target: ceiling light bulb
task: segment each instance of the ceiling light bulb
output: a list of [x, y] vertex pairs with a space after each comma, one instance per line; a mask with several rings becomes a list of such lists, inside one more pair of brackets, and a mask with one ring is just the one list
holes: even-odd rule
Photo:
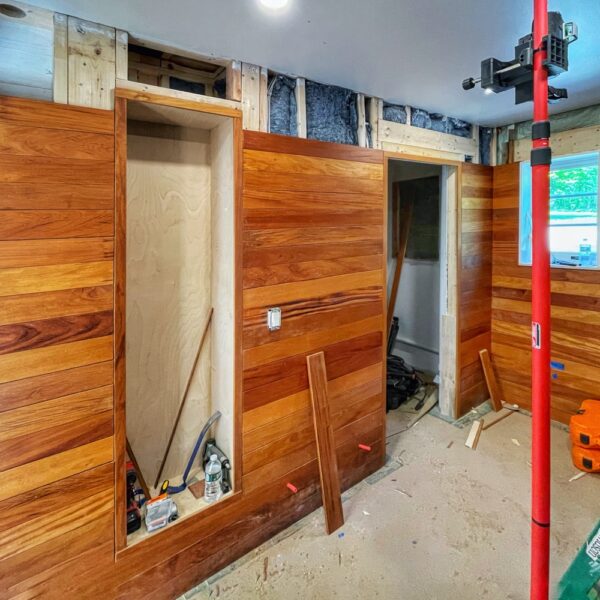
[[285, 8], [288, 4], [290, 0], [259, 0], [262, 5], [267, 8], [273, 10], [279, 10]]

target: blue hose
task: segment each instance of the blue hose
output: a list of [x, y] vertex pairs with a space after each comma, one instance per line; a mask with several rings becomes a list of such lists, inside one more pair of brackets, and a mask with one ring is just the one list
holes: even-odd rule
[[192, 467], [205, 436], [212, 425], [222, 416], [220, 411], [216, 411], [209, 419], [204, 426], [199, 435], [193, 450], [183, 474], [183, 480], [181, 485], [177, 486], [168, 486], [167, 491], [168, 494], [176, 494], [184, 491], [187, 487], [187, 478]]

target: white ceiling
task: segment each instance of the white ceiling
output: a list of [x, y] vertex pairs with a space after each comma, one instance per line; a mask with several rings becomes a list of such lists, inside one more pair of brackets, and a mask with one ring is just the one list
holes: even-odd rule
[[[278, 12], [267, 11], [253, 0], [31, 0], [34, 4], [124, 29], [139, 36], [207, 55], [238, 59], [268, 67], [274, 70], [340, 86], [485, 125], [499, 125], [531, 117], [531, 104], [514, 107], [513, 91], [487, 97], [479, 88], [466, 92], [461, 89], [462, 78], [478, 75], [480, 60], [489, 57], [512, 59], [514, 45], [530, 28], [533, 0], [291, 0], [288, 9]], [[561, 10], [564, 20], [578, 23], [580, 39], [570, 47], [570, 71], [555, 80], [555, 87], [568, 87], [570, 98], [551, 109], [556, 112], [600, 102], [600, 2], [596, 0], [549, 0], [551, 10]]]

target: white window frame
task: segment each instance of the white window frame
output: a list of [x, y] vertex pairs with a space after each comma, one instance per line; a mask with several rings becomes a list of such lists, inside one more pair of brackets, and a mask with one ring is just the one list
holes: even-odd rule
[[[567, 154], [555, 157], [550, 168], [552, 170], [570, 168], [576, 168], [583, 157], [588, 157], [595, 155], [599, 166], [598, 185], [597, 193], [598, 197], [598, 210], [596, 228], [597, 228], [596, 249], [596, 260], [597, 264], [593, 266], [567, 265], [551, 264], [551, 268], [591, 271], [600, 270], [600, 150], [577, 153]], [[519, 266], [525, 266], [530, 267], [532, 264], [531, 260], [527, 262], [522, 260], [522, 237], [523, 221], [528, 215], [531, 219], [532, 202], [530, 198], [529, 206], [529, 215], [524, 214], [525, 207], [522, 201], [523, 196], [524, 180], [523, 175], [526, 171], [530, 191], [532, 190], [531, 179], [531, 167], [529, 161], [520, 162], [519, 181], [519, 221], [517, 246], [518, 262]], [[572, 166], [563, 164], [557, 165], [555, 161], [565, 162], [569, 160], [574, 163]], [[531, 241], [529, 241], [529, 254], [531, 257]], [[531, 227], [528, 227], [528, 231], [531, 232]]]

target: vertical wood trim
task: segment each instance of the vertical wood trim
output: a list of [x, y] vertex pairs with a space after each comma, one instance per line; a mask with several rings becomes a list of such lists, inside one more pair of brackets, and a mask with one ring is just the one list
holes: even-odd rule
[[357, 96], [357, 118], [358, 122], [357, 129], [357, 135], [358, 145], [361, 147], [368, 147], [367, 140], [366, 114], [365, 105], [365, 98], [364, 94], [358, 93]]
[[241, 62], [239, 61], [233, 60], [229, 62], [226, 68], [226, 98], [229, 100], [238, 101], [242, 101], [242, 95]]
[[242, 63], [242, 97], [243, 119], [243, 127], [248, 130], [257, 131], [260, 129], [260, 67], [247, 63]]
[[314, 426], [315, 431], [321, 490], [327, 533], [330, 534], [343, 525], [344, 521], [336, 452], [333, 428], [330, 420], [326, 369], [324, 353], [322, 351], [306, 357]]
[[455, 261], [452, 271], [450, 271], [450, 262], [448, 265], [449, 273], [452, 272], [454, 280], [453, 287], [454, 293], [449, 297], [449, 306], [452, 310], [448, 312], [454, 316], [454, 338], [453, 343], [455, 355], [454, 384], [452, 391], [454, 398], [452, 418], [458, 418], [460, 409], [460, 384], [461, 362], [460, 342], [461, 320], [460, 300], [461, 296], [461, 279], [459, 275], [462, 271], [462, 238], [461, 234], [462, 212], [462, 185], [463, 167], [460, 163], [455, 170], [455, 205], [454, 218], [451, 220], [454, 228], [454, 249], [450, 249]]
[[260, 70], [259, 103], [259, 128], [261, 132], [269, 132], [269, 109], [268, 86], [268, 69], [261, 67]]
[[233, 482], [234, 491], [241, 490], [243, 473], [242, 469], [243, 449], [242, 435], [243, 425], [243, 344], [242, 338], [243, 332], [243, 200], [242, 196], [243, 182], [243, 142], [242, 119], [237, 117], [233, 122], [234, 134], [233, 152], [234, 172], [234, 195], [235, 217], [234, 252], [235, 268], [234, 281], [235, 290], [234, 311], [234, 346], [235, 350], [234, 365], [234, 472]]
[[116, 47], [115, 64], [116, 78], [127, 80], [128, 78], [128, 32], [117, 29], [116, 32]]
[[68, 102], [68, 54], [67, 49], [68, 45], [67, 26], [67, 16], [59, 13], [54, 13], [54, 55], [53, 78], [53, 102], [67, 104]]
[[[382, 273], [382, 292], [381, 296], [382, 310], [381, 316], [382, 320], [381, 327], [383, 333], [382, 350], [381, 396], [383, 400], [381, 405], [382, 415], [382, 424], [381, 439], [386, 441], [387, 431], [386, 423], [387, 419], [387, 400], [386, 396], [387, 388], [387, 349], [389, 334], [386, 330], [387, 318], [387, 303], [388, 305], [387, 286], [388, 228], [389, 184], [388, 185], [389, 176], [389, 158], [384, 157], [383, 161], [382, 202], [382, 239], [383, 245], [382, 254], [383, 258]], [[386, 444], [382, 443], [380, 453], [380, 466], [384, 466], [386, 459]], [[382, 102], [378, 99], [372, 98], [371, 104], [376, 102], [382, 106]]]
[[126, 435], [126, 388], [125, 384], [126, 368], [125, 322], [126, 316], [126, 241], [127, 157], [127, 100], [118, 97], [115, 102], [115, 225], [114, 310], [114, 396], [115, 400], [114, 415], [115, 496], [115, 545], [117, 551], [124, 548], [127, 543], [125, 482], [126, 478], [125, 459]]
[[406, 114], [406, 123], [408, 126], [412, 126], [411, 119], [412, 121], [412, 110], [411, 106], [407, 105], [405, 106]]
[[296, 80], [295, 95], [297, 107], [297, 133], [298, 137], [303, 138], [307, 137], [306, 105], [305, 82], [305, 78], [297, 78]]

